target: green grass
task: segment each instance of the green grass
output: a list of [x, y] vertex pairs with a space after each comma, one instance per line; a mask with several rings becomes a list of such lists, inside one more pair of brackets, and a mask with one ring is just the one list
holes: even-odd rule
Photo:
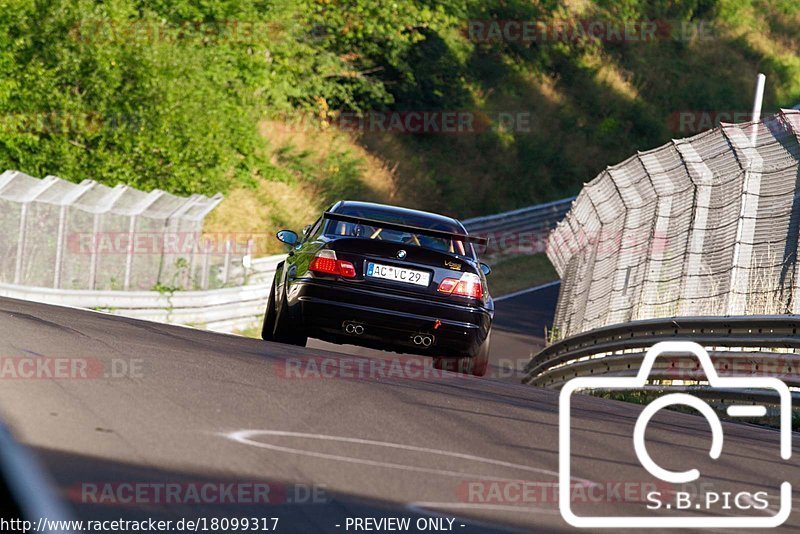
[[558, 275], [544, 253], [511, 257], [499, 260], [494, 263], [488, 262], [492, 271], [487, 279], [492, 295], [496, 297], [552, 281], [557, 280]]
[[261, 339], [261, 333], [262, 325], [260, 320], [257, 324], [245, 329], [233, 331], [235, 335], [257, 339]]

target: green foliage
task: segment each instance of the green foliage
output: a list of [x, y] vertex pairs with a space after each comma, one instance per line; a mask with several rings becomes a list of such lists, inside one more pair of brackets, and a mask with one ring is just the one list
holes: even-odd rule
[[286, 145], [276, 151], [276, 156], [281, 165], [290, 170], [297, 180], [304, 183], [313, 188], [321, 205], [328, 205], [343, 198], [362, 198], [367, 194], [361, 181], [363, 161], [348, 151], [342, 151], [328, 150], [322, 164], [313, 159], [309, 151], [302, 151], [291, 145]]
[[492, 294], [496, 297], [556, 280], [558, 279], [558, 275], [544, 253], [537, 253], [485, 259], [493, 269], [488, 278]]
[[121, 1], [98, 4], [88, 1], [39, 3], [10, 1], [14, 9], [0, 9], [0, 53], [6, 60], [5, 78], [16, 80], [16, 86], [0, 103], [4, 119], [0, 147], [2, 167], [19, 168], [36, 175], [55, 174], [74, 180], [93, 178], [113, 185], [122, 181], [147, 190], [158, 187], [182, 194], [226, 190], [232, 182], [246, 182], [268, 165], [257, 158], [258, 137], [252, 108], [243, 104], [252, 73], [265, 69], [237, 43], [225, 41], [221, 46], [184, 45], [206, 29], [171, 25], [152, 11]]
[[[271, 180], [312, 188], [323, 203], [343, 197], [370, 197], [362, 159], [342, 149], [319, 159], [291, 146], [276, 146], [258, 132], [261, 119], [311, 114], [323, 124], [341, 111], [420, 110], [468, 110], [491, 116], [504, 111], [532, 113], [532, 130], [493, 127], [472, 136], [403, 135], [390, 139], [354, 135], [354, 139], [373, 154], [398, 164], [397, 201], [466, 216], [573, 194], [604, 166], [682, 135], [668, 129], [669, 114], [683, 110], [736, 110], [749, 108], [754, 75], [760, 68], [769, 76], [766, 110], [800, 101], [800, 60], [797, 55], [799, 4], [792, 0], [595, 0], [578, 15], [558, 0], [394, 0], [388, 3], [371, 0], [0, 0], [0, 166], [39, 175], [56, 174], [70, 180], [95, 179], [110, 185], [125, 183], [144, 189], [159, 188], [181, 194], [218, 192]], [[552, 26], [579, 18], [616, 24], [657, 19], [675, 29], [710, 23], [711, 40], [664, 38], [649, 43], [609, 42], [587, 39], [533, 42], [470, 39], [470, 21], [539, 21]]]

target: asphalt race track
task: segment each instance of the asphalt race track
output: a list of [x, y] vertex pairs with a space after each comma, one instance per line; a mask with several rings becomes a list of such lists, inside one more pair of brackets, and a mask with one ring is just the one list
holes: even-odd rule
[[[15, 379], [6, 372], [0, 384], [0, 415], [40, 460], [80, 520], [139, 519], [280, 518], [276, 532], [354, 532], [354, 518], [431, 519], [431, 525], [458, 532], [526, 531], [555, 532], [574, 530], [561, 518], [554, 492], [558, 474], [558, 393], [521, 385], [512, 367], [527, 357], [555, 300], [556, 287], [499, 302], [490, 378], [475, 379], [413, 367], [414, 360], [383, 352], [377, 358], [329, 352], [314, 344], [306, 349], [34, 303], [0, 299], [0, 355], [5, 361], [42, 360], [44, 370], [67, 358], [67, 376]], [[778, 432], [744, 424], [726, 424], [722, 457], [715, 461], [708, 457], [710, 434], [705, 420], [694, 415], [660, 412], [647, 429], [648, 451], [659, 464], [677, 471], [697, 467], [713, 491], [766, 491], [770, 508], [754, 514], [773, 515], [782, 480], [800, 488], [798, 461], [779, 459]], [[631, 435], [639, 407], [581, 395], [572, 401], [574, 510], [580, 515], [624, 515], [642, 511], [640, 490], [653, 482], [634, 457]], [[202, 497], [198, 505], [196, 489], [210, 487], [228, 489]], [[800, 521], [794, 513], [782, 529], [798, 530]], [[404, 375], [393, 374], [395, 363]]]

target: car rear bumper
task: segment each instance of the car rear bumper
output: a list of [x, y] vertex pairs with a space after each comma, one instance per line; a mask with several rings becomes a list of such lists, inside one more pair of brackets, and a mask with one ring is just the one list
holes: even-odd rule
[[[366, 288], [346, 287], [336, 281], [309, 279], [299, 279], [291, 282], [287, 296], [290, 316], [308, 335], [341, 343], [350, 343], [422, 354], [461, 356], [475, 354], [488, 335], [491, 327], [492, 313], [482, 307], [435, 301], [393, 294]], [[428, 334], [434, 337], [430, 348], [417, 345], [412, 341], [416, 334]], [[346, 334], [344, 327], [348, 322], [363, 325], [365, 331], [360, 335]]]

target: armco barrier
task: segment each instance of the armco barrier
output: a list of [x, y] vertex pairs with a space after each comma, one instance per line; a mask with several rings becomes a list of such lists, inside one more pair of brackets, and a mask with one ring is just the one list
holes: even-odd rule
[[[720, 375], [775, 376], [793, 388], [800, 388], [800, 356], [796, 352], [800, 347], [800, 316], [738, 316], [734, 317], [679, 317], [638, 321], [599, 328], [570, 337], [550, 345], [535, 355], [526, 367], [523, 382], [540, 387], [559, 388], [572, 378], [591, 376], [635, 376], [639, 369], [646, 349], [661, 341], [692, 341], [709, 348], [715, 368]], [[668, 355], [657, 358], [649, 379], [659, 382], [658, 389], [681, 388], [682, 381], [703, 382], [705, 378], [693, 357], [685, 355]], [[721, 401], [738, 399], [755, 400], [759, 395], [757, 391], [745, 393], [738, 392], [710, 391], [705, 394]]]
[[50, 304], [93, 309], [133, 318], [199, 327], [215, 331], [229, 332], [252, 326], [264, 312], [270, 285], [259, 284], [205, 291], [177, 291], [173, 293], [149, 291], [112, 291], [60, 290], [9, 285], [1, 284], [0, 296]]
[[464, 226], [472, 233], [513, 230], [515, 228], [535, 228], [541, 225], [557, 224], [569, 210], [575, 197], [563, 199], [506, 212], [463, 220]]
[[489, 243], [484, 254], [493, 255], [527, 254], [539, 252], [543, 252], [549, 232], [561, 221], [572, 205], [574, 198], [564, 199], [511, 211], [487, 216], [464, 220], [463, 224], [471, 234], [480, 235], [489, 238]]
[[231, 332], [256, 326], [263, 316], [275, 269], [284, 256], [279, 255], [254, 260], [252, 266], [251, 283], [245, 286], [204, 291], [183, 291], [167, 292], [145, 291], [104, 291], [70, 290], [30, 287], [0, 284], [0, 296], [51, 304], [93, 309], [133, 318], [198, 327], [218, 332]]

